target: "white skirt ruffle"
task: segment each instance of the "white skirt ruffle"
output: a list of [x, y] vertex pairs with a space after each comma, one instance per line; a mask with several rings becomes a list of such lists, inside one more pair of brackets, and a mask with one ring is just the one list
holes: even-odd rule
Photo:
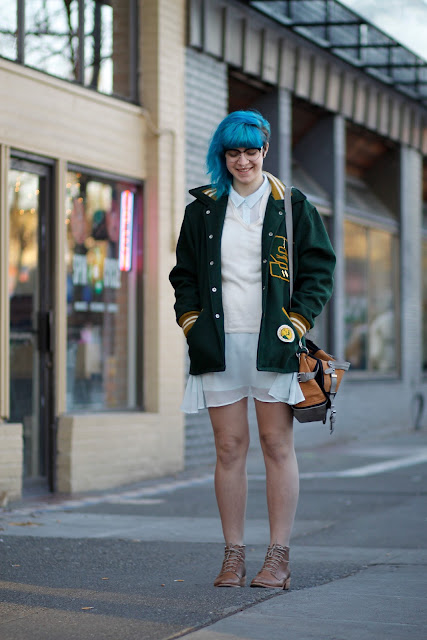
[[299, 384], [296, 373], [281, 374], [276, 372], [258, 371], [256, 367], [257, 350], [259, 333], [225, 333], [225, 343], [226, 370], [222, 372], [209, 373], [198, 375], [189, 375], [181, 408], [184, 413], [196, 413], [200, 410], [209, 407], [223, 406], [236, 402], [245, 397], [252, 397], [263, 402], [282, 402], [293, 405], [305, 400]]

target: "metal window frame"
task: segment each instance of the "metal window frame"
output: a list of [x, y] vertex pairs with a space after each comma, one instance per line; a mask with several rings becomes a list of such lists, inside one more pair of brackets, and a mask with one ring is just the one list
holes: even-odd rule
[[138, 4], [137, 0], [130, 0], [129, 30], [130, 44], [130, 97], [131, 101], [137, 104], [139, 103], [138, 80], [139, 75], [138, 70], [139, 65], [138, 38], [138, 19], [139, 15], [138, 8]]
[[24, 47], [25, 25], [25, 0], [17, 0], [17, 62], [25, 65], [25, 51]]
[[[8, 169], [23, 171], [37, 175], [41, 181], [40, 202], [39, 206], [40, 214], [38, 226], [38, 238], [40, 297], [37, 307], [39, 316], [38, 323], [42, 322], [47, 330], [45, 347], [39, 353], [38, 374], [44, 391], [43, 402], [38, 404], [38, 417], [40, 422], [39, 443], [40, 447], [39, 456], [41, 476], [46, 478], [50, 490], [54, 492], [56, 484], [56, 384], [56, 361], [54, 356], [56, 324], [54, 312], [56, 307], [55, 276], [51, 275], [49, 280], [48, 274], [54, 274], [54, 254], [56, 223], [54, 214], [55, 200], [56, 167], [54, 159], [12, 148], [9, 151], [9, 162]], [[45, 224], [45, 231], [43, 234], [41, 226], [43, 219]], [[30, 475], [26, 480], [31, 482], [34, 476]], [[42, 287], [41, 283], [49, 282], [48, 286]], [[40, 325], [36, 331], [40, 332]]]
[[84, 30], [85, 8], [85, 0], [78, 0], [78, 46], [79, 68], [77, 82], [82, 85], [84, 85], [85, 59], [85, 37]]

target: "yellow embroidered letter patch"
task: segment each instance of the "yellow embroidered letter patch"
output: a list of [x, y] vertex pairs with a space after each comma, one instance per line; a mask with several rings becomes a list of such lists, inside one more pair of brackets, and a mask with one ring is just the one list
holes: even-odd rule
[[287, 246], [287, 239], [282, 236], [276, 236], [273, 241], [272, 250], [270, 256], [270, 272], [271, 276], [276, 277], [289, 282], [289, 266]]

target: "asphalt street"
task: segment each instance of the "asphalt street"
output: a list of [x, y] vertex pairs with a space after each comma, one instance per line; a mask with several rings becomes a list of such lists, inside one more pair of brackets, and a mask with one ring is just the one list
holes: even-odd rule
[[[27, 500], [0, 511], [0, 640], [110, 640], [164, 640], [186, 635], [190, 640], [263, 640], [267, 638], [346, 640], [376, 638], [425, 640], [427, 624], [427, 483], [427, 432], [402, 430], [343, 443], [333, 436], [313, 445], [310, 436], [296, 438], [301, 478], [301, 495], [291, 547], [292, 584], [290, 593], [258, 589], [216, 589], [211, 585], [222, 563], [223, 544], [213, 489], [213, 468], [207, 468], [110, 492], [66, 498]], [[263, 465], [258, 446], [250, 448], [246, 542], [248, 577], [255, 575], [262, 563], [268, 541], [268, 530]]]

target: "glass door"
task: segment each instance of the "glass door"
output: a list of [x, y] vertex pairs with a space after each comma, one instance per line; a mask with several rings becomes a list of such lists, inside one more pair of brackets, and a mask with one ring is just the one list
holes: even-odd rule
[[12, 159], [9, 173], [8, 200], [10, 229], [9, 234], [9, 284], [10, 320], [10, 421], [22, 423], [24, 440], [24, 479], [29, 484], [48, 484], [53, 490], [53, 454], [54, 418], [52, 380], [53, 370], [52, 348], [53, 340], [51, 240], [53, 229], [51, 210], [51, 167], [23, 160]]

